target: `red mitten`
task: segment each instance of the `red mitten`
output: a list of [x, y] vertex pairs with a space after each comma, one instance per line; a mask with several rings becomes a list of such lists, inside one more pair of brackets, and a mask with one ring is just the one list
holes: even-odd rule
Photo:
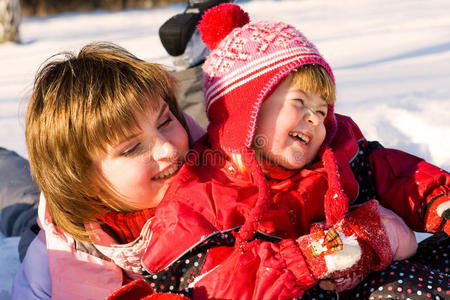
[[190, 300], [186, 297], [181, 295], [168, 293], [155, 293], [149, 284], [145, 280], [139, 279], [131, 282], [123, 286], [108, 297], [107, 300]]
[[353, 287], [372, 270], [378, 270], [383, 268], [392, 262], [393, 254], [387, 234], [383, 224], [381, 222], [379, 211], [379, 205], [377, 201], [372, 200], [356, 208], [345, 216], [343, 220], [333, 226], [328, 230], [321, 230], [311, 234], [300, 237], [297, 241], [311, 272], [316, 279], [330, 278], [337, 285], [336, 290], [341, 290]]
[[370, 272], [370, 266], [373, 264], [374, 254], [364, 241], [360, 240], [359, 241], [361, 248], [361, 252], [366, 254], [361, 255], [360, 260], [350, 268], [340, 271], [336, 271], [330, 274], [329, 279], [321, 280], [319, 283], [320, 287], [325, 290], [332, 290], [338, 292], [351, 289], [361, 282]]
[[450, 235], [450, 196], [448, 193], [438, 195], [431, 198], [427, 205], [427, 210], [425, 216], [425, 220], [426, 230], [430, 232], [441, 232], [443, 231]]
[[328, 230], [320, 231], [300, 237], [297, 242], [310, 271], [315, 278], [319, 280], [325, 278], [329, 278], [332, 273], [339, 271], [348, 269], [357, 264], [361, 257], [362, 252], [358, 241], [355, 235], [346, 235], [344, 232], [336, 231], [333, 227]]

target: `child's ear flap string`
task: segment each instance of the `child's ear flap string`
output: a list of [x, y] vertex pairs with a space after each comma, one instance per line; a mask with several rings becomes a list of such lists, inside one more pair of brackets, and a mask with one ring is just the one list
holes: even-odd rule
[[349, 208], [349, 201], [341, 185], [340, 180], [340, 175], [338, 169], [337, 162], [334, 154], [330, 147], [326, 146], [322, 154], [322, 160], [328, 176], [328, 189], [325, 195], [324, 204], [327, 228], [338, 222], [342, 220], [345, 214]]
[[255, 151], [246, 149], [242, 156], [243, 156], [244, 164], [249, 168], [253, 181], [258, 188], [258, 197], [253, 207], [236, 237], [236, 242], [244, 252], [246, 249], [245, 244], [254, 237], [259, 225], [263, 218], [266, 211], [270, 204], [270, 191], [268, 183], [259, 164], [256, 159]]
[[[267, 181], [259, 164], [256, 159], [254, 150], [246, 150], [243, 154], [244, 164], [249, 168], [253, 181], [258, 188], [258, 196], [255, 204], [236, 237], [236, 241], [245, 252], [245, 245], [255, 234], [261, 221], [270, 204], [270, 189]], [[337, 164], [334, 153], [329, 146], [325, 146], [321, 156], [328, 175], [328, 189], [326, 193], [324, 203], [327, 228], [342, 220], [349, 207], [349, 201], [340, 183], [340, 177]]]

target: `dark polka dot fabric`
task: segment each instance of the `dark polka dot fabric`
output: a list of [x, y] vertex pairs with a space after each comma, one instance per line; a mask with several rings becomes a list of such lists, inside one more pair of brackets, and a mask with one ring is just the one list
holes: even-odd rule
[[450, 277], [449, 266], [450, 238], [445, 234], [434, 235], [420, 243], [416, 255], [407, 260], [396, 262], [384, 270], [372, 273], [355, 288], [340, 294], [339, 297], [334, 293], [321, 290], [317, 286], [306, 292], [302, 299], [367, 299], [371, 300], [380, 299], [433, 299], [437, 300], [444, 299], [450, 299]]
[[168, 292], [182, 294], [186, 296], [191, 296], [191, 288], [188, 287], [194, 280], [200, 272], [207, 254], [208, 249], [220, 246], [233, 246], [236, 240], [230, 230], [229, 232], [218, 232], [211, 235], [199, 243], [165, 269], [157, 273], [151, 273], [145, 270], [143, 272], [144, 278], [156, 292]]
[[[157, 292], [168, 292], [182, 294], [191, 298], [192, 295], [192, 289], [190, 285], [200, 273], [207, 254], [208, 250], [215, 247], [224, 246], [232, 247], [235, 243], [235, 238], [232, 232], [237, 232], [241, 228], [237, 228], [226, 231], [213, 233], [207, 237], [185, 253], [178, 259], [172, 263], [165, 269], [156, 273], [151, 273], [144, 269], [143, 274], [145, 280], [150, 283], [151, 287]], [[273, 242], [277, 242], [281, 240], [280, 238], [257, 232], [254, 238], [255, 239], [263, 240]]]
[[305, 292], [301, 300], [321, 300], [319, 299], [335, 300], [340, 299], [337, 293], [323, 290], [322, 290], [318, 285]]
[[359, 185], [359, 193], [357, 199], [351, 204], [360, 204], [365, 202], [371, 199], [375, 199], [377, 198], [376, 194], [375, 181], [369, 162], [369, 155], [372, 151], [383, 148], [378, 142], [367, 142], [364, 140], [359, 140], [358, 143], [358, 151], [354, 158], [349, 162], [354, 176], [357, 181]]

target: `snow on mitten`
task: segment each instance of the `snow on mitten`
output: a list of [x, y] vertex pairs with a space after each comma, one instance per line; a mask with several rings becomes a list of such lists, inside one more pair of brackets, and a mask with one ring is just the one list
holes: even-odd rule
[[341, 284], [344, 289], [358, 282], [371, 270], [378, 270], [384, 268], [392, 262], [393, 254], [387, 233], [381, 221], [378, 202], [375, 200], [371, 200], [356, 208], [345, 215], [344, 219], [334, 225], [328, 230], [322, 230], [300, 237], [297, 241], [300, 249], [306, 261], [311, 272], [316, 279], [333, 278], [339, 278], [347, 280]]
[[181, 295], [168, 293], [154, 293], [154, 292], [149, 283], [141, 279], [137, 279], [123, 286], [108, 297], [107, 300], [190, 300], [186, 297]]
[[447, 193], [441, 194], [431, 198], [431, 199], [427, 204], [427, 210], [425, 216], [425, 220], [426, 230], [430, 232], [440, 232], [444, 231], [448, 235], [450, 235], [450, 195]]

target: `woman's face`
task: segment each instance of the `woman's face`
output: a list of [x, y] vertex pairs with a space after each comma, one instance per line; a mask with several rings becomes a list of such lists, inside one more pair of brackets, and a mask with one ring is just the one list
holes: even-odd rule
[[159, 204], [172, 181], [180, 168], [189, 149], [188, 136], [185, 129], [170, 111], [168, 105], [160, 98], [160, 107], [155, 111], [150, 110], [145, 114], [136, 115], [141, 130], [127, 137], [116, 145], [108, 146], [106, 155], [100, 158], [98, 164], [101, 174], [111, 186], [114, 191], [120, 195], [120, 200], [137, 210], [155, 207]]

